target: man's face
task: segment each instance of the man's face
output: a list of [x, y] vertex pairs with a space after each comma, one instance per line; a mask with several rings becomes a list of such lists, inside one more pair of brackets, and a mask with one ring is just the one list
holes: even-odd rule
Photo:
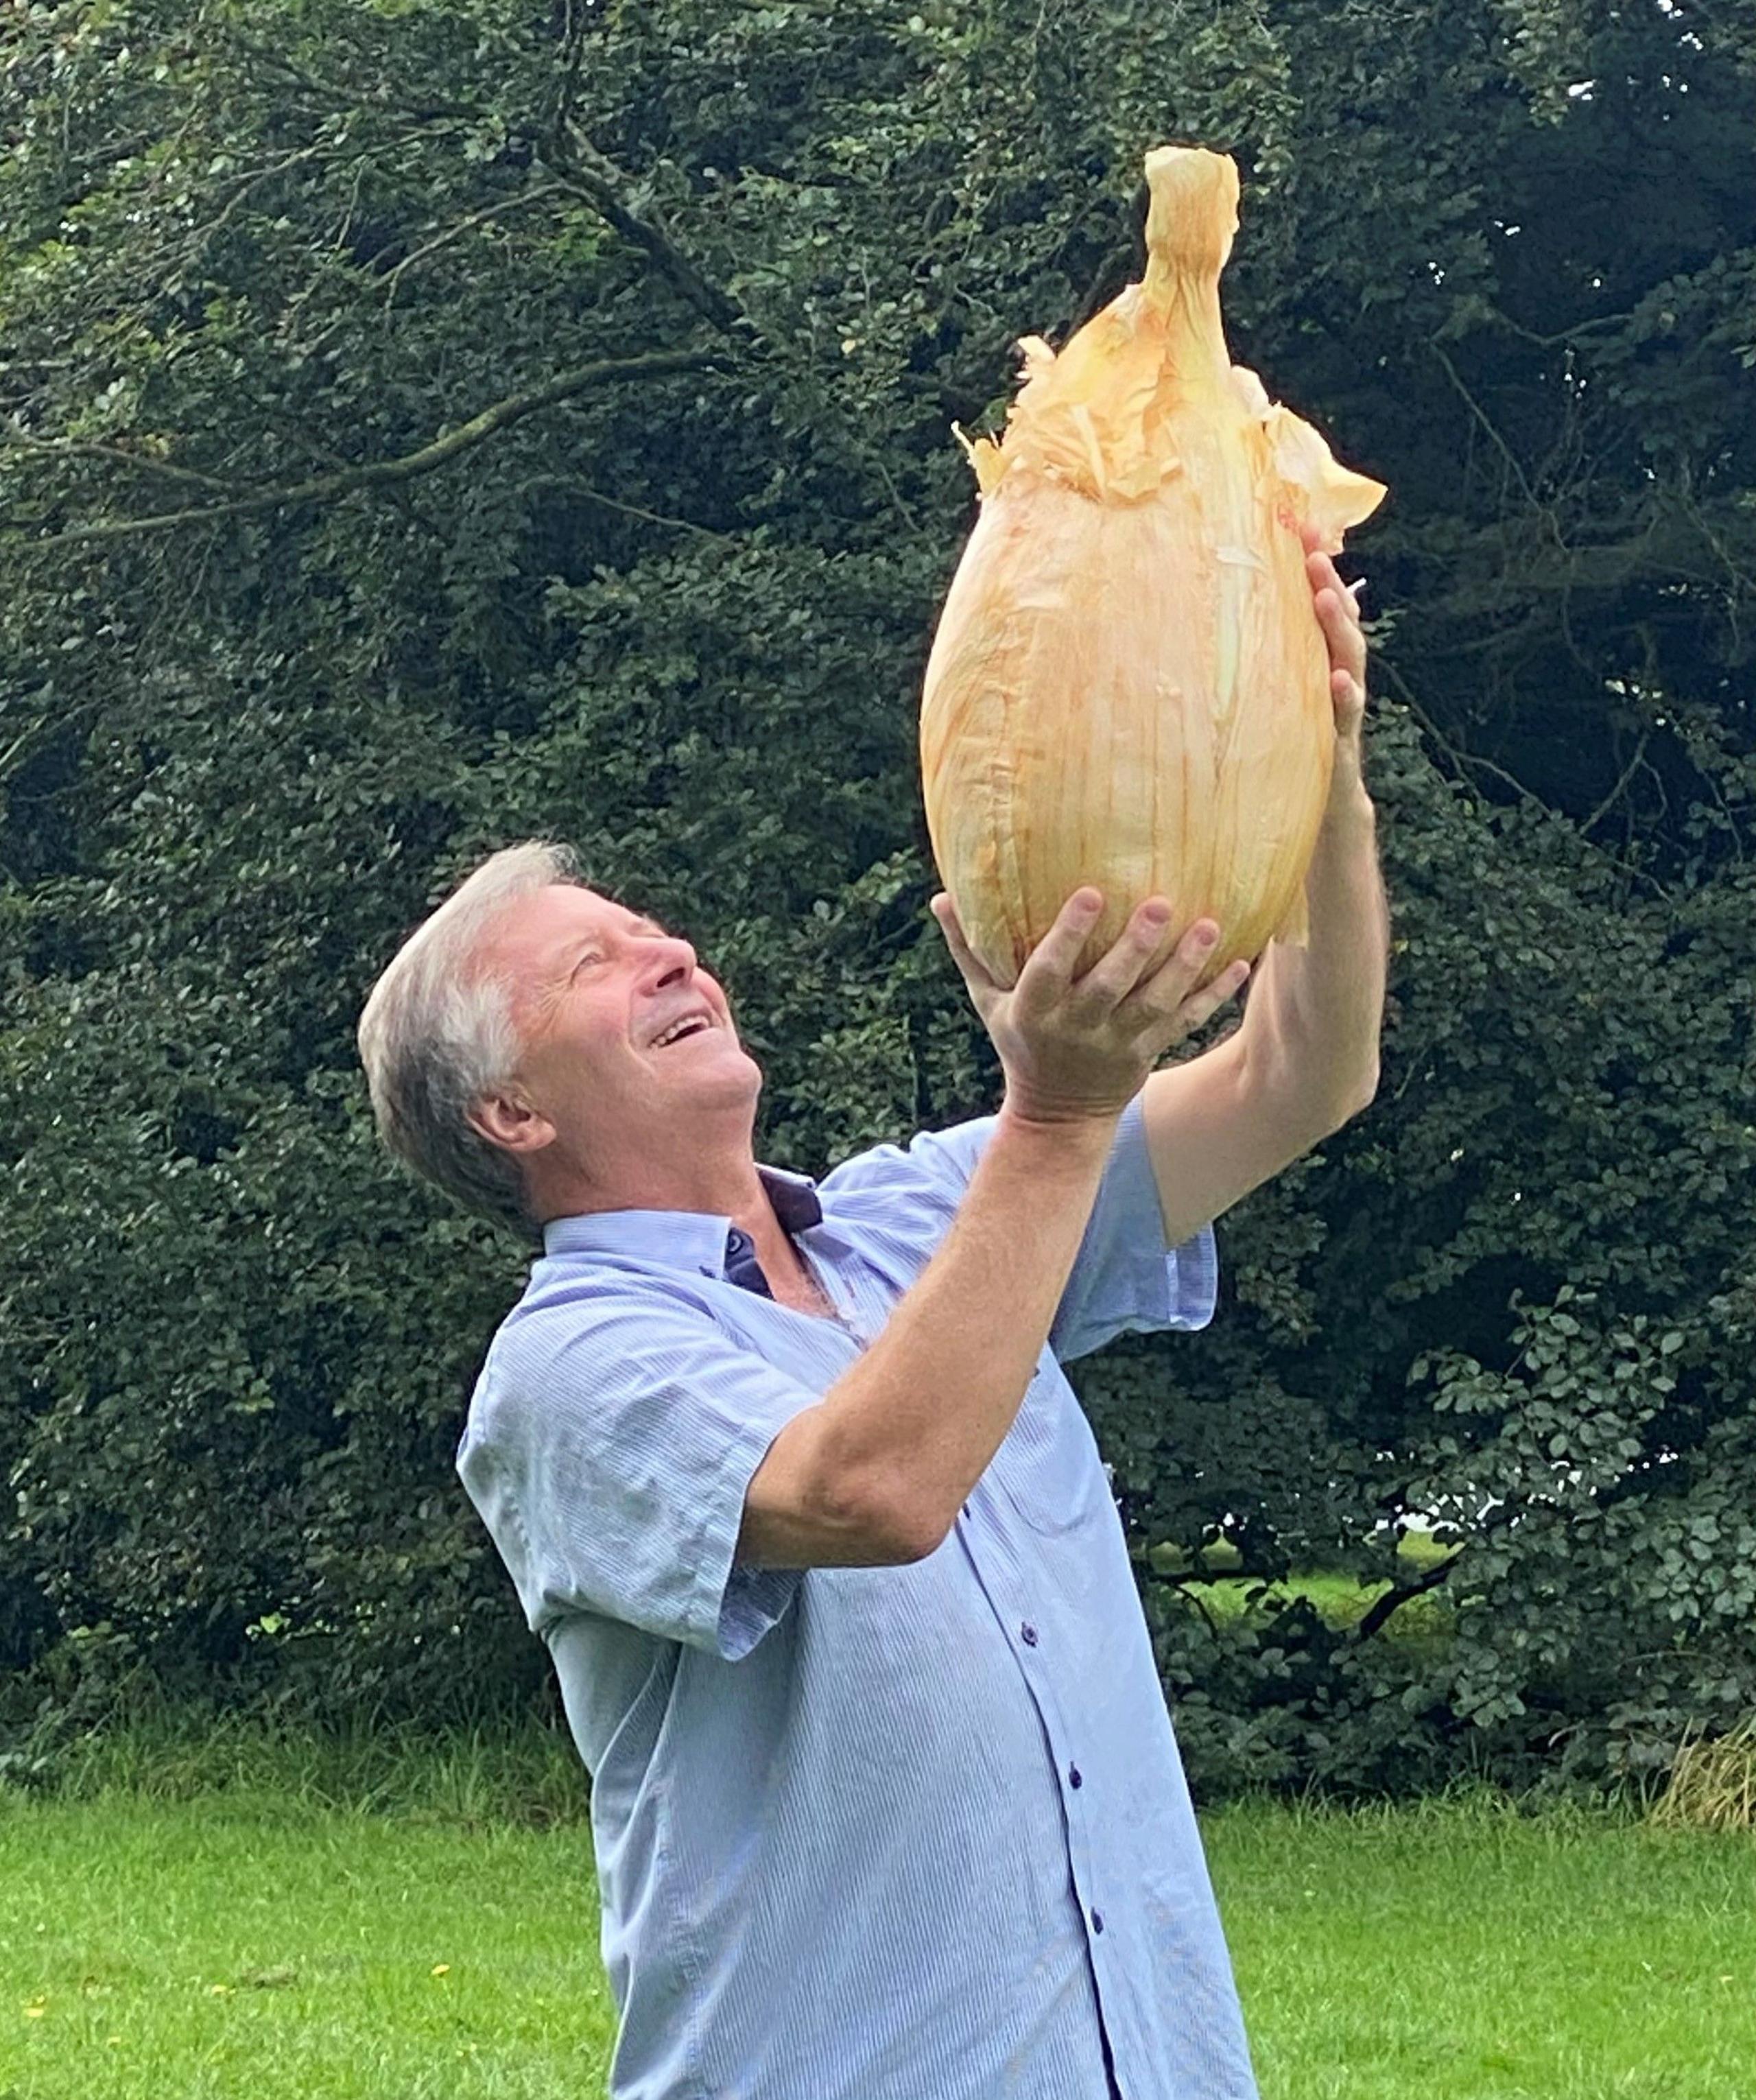
[[651, 920], [583, 886], [554, 885], [510, 905], [489, 929], [476, 961], [508, 982], [522, 1048], [515, 1077], [525, 1100], [553, 1129], [567, 1154], [598, 1162], [622, 1152], [648, 1155], [687, 1134], [702, 1110], [754, 1105], [761, 1082], [761, 1070], [740, 1045], [724, 992], [697, 964], [691, 946]]

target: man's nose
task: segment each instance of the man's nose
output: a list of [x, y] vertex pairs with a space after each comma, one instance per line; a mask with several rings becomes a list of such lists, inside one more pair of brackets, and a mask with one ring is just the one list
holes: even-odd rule
[[697, 957], [691, 944], [681, 936], [672, 936], [654, 940], [654, 958], [649, 967], [656, 982], [662, 986], [692, 974], [697, 966]]

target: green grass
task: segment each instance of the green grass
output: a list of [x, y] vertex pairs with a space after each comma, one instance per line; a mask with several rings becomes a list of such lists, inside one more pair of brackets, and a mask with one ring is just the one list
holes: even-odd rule
[[[1235, 1546], [1223, 1540], [1207, 1545], [1198, 1555], [1201, 1574], [1185, 1586], [1184, 1595], [1218, 1622], [1251, 1618], [1266, 1624], [1295, 1599], [1309, 1601], [1327, 1624], [1339, 1630], [1357, 1624], [1392, 1586], [1388, 1581], [1362, 1582], [1350, 1575], [1326, 1571], [1302, 1571], [1265, 1588], [1258, 1579], [1238, 1573], [1242, 1561]], [[1453, 1605], [1443, 1586], [1401, 1605], [1385, 1629], [1390, 1637], [1400, 1641], [1443, 1639], [1454, 1630]], [[1450, 1557], [1454, 1547], [1436, 1542], [1423, 1533], [1410, 1533], [1402, 1538], [1396, 1553], [1405, 1584]], [[1161, 1573], [1187, 1573], [1192, 1568], [1189, 1556], [1173, 1543], [1153, 1548], [1148, 1557]]]
[[[1392, 1586], [1387, 1582], [1366, 1582], [1341, 1573], [1313, 1572], [1294, 1574], [1284, 1582], [1266, 1585], [1258, 1577], [1211, 1573], [1182, 1584], [1178, 1592], [1188, 1610], [1202, 1610], [1216, 1626], [1247, 1621], [1266, 1626], [1295, 1599], [1308, 1601], [1327, 1625], [1339, 1631], [1357, 1624]], [[1386, 1635], [1399, 1641], [1445, 1637], [1454, 1630], [1454, 1609], [1442, 1591], [1415, 1596], [1400, 1607], [1384, 1629]]]
[[[123, 1736], [69, 1767], [56, 1793], [0, 1793], [0, 2100], [589, 2100], [602, 2093], [613, 2025], [597, 1952], [597, 1917], [582, 1782], [565, 1742], [539, 1734], [416, 1747], [383, 1735], [328, 1743], [234, 1727]], [[1268, 2100], [1748, 2100], [1756, 2094], [1756, 1843], [1568, 1811], [1525, 1815], [1486, 1797], [1414, 1808], [1334, 1812], [1246, 1803], [1207, 1818], [1211, 1855]]]
[[196, 2099], [213, 2096], [397, 2096], [397, 2100], [491, 2095], [532, 2100], [602, 2093], [613, 2023], [598, 1959], [589, 1831], [577, 1824], [550, 1830], [442, 1829], [338, 1810], [288, 1813], [271, 1802], [183, 1804], [117, 1800], [26, 1806], [0, 1816], [0, 1965], [12, 2004], [0, 2003], [0, 2091], [23, 2100]]
[[[1366, 1583], [1345, 1574], [1307, 1572], [1268, 1586], [1259, 1599], [1252, 1595], [1262, 1586], [1255, 1579], [1221, 1575], [1189, 1586], [1187, 1593], [1220, 1622], [1253, 1617], [1266, 1623], [1294, 1599], [1309, 1600], [1328, 1626], [1338, 1630], [1357, 1624], [1392, 1585], [1383, 1582]], [[1383, 1630], [1401, 1642], [1447, 1635], [1454, 1627], [1453, 1608], [1442, 1590], [1414, 1597], [1400, 1607]]]
[[1487, 1798], [1343, 1813], [1242, 1807], [1206, 1819], [1211, 1864], [1226, 1917], [1266, 2100], [1751, 2100], [1756, 2094], [1756, 1845], [1749, 1838], [1668, 1830], [1577, 1809], [1526, 1815]]

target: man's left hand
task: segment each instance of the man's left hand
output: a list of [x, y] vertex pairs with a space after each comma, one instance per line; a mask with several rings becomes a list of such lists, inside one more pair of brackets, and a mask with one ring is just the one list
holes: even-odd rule
[[1356, 796], [1362, 787], [1362, 728], [1366, 704], [1366, 646], [1354, 591], [1342, 583], [1330, 557], [1321, 549], [1319, 532], [1308, 525], [1302, 530], [1308, 577], [1313, 593], [1314, 607], [1329, 651], [1330, 694], [1335, 712], [1336, 741], [1330, 800], [1332, 805], [1339, 796]]

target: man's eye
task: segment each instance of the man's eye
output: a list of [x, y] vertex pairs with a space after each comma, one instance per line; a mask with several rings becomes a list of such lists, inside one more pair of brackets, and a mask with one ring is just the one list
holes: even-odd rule
[[576, 965], [575, 974], [583, 968], [601, 963], [603, 960], [601, 955], [595, 953], [589, 953], [579, 959]]

